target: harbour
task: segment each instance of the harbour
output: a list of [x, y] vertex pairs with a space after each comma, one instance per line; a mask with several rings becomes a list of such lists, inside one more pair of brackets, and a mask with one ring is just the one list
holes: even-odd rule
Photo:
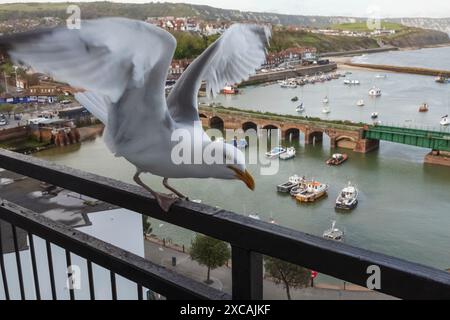
[[[207, 180], [200, 184], [197, 180], [173, 181], [178, 189], [214, 206], [235, 211], [247, 216], [257, 214], [261, 220], [269, 221], [321, 237], [334, 220], [345, 235], [345, 243], [442, 269], [449, 269], [450, 257], [441, 253], [450, 251], [449, 238], [446, 226], [450, 224], [448, 194], [450, 172], [447, 168], [424, 163], [424, 159], [431, 150], [382, 141], [376, 150], [366, 153], [359, 153], [349, 149], [331, 148], [331, 139], [326, 135], [319, 141], [308, 143], [301, 131], [299, 139], [287, 140], [282, 145], [296, 148], [296, 157], [288, 161], [281, 161], [278, 174], [274, 176], [258, 176], [259, 165], [253, 165], [249, 168], [255, 177], [257, 188], [254, 193], [248, 193], [243, 186], [229, 182]], [[261, 87], [257, 86], [244, 88], [240, 95], [219, 95], [214, 102], [243, 109], [292, 115], [298, 115], [295, 109], [296, 104], [290, 101], [296, 94], [307, 106], [306, 116], [323, 118], [330, 121], [347, 120], [370, 123], [373, 110], [379, 111], [381, 121], [405, 126], [441, 130], [438, 122], [447, 109], [447, 90], [435, 83], [433, 77], [388, 73], [386, 79], [377, 79], [374, 71], [352, 70], [350, 76], [362, 82], [358, 87], [346, 88], [340, 79], [314, 85], [307, 85], [294, 90], [283, 89], [277, 84]], [[108, 151], [101, 137], [81, 145], [43, 151], [35, 156], [62, 164], [129, 182], [135, 169], [123, 159], [116, 159]], [[292, 200], [290, 195], [277, 193], [276, 186], [285, 181], [294, 174], [306, 175], [329, 186], [328, 197], [314, 203], [304, 204]], [[173, 243], [189, 245], [194, 234], [190, 231], [153, 220], [153, 234]], [[359, 189], [358, 206], [351, 212], [335, 211], [336, 199], [349, 180]], [[336, 152], [346, 153], [350, 159], [341, 167], [328, 167], [325, 162]], [[368, 98], [366, 94], [375, 82], [383, 89], [383, 97], [377, 100]], [[328, 95], [332, 112], [326, 117], [321, 114], [323, 97]], [[145, 181], [157, 189], [160, 182], [158, 178], [146, 174]], [[424, 100], [431, 106], [428, 113], [419, 113], [417, 109]], [[366, 104], [363, 108], [355, 104], [359, 97], [364, 97]], [[333, 282], [330, 278], [319, 276], [318, 281]], [[101, 159], [101, 168], [93, 162], [92, 158]], [[256, 150], [249, 148], [245, 151], [248, 155]], [[423, 88], [421, 95], [417, 93], [416, 87]]]

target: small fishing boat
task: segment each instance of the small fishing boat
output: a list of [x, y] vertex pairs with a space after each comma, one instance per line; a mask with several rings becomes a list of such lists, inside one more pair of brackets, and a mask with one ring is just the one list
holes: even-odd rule
[[387, 78], [387, 75], [386, 74], [378, 74], [374, 77], [379, 79], [383, 79]]
[[349, 182], [348, 186], [342, 190], [336, 201], [336, 209], [349, 210], [355, 209], [358, 204], [358, 193], [359, 195], [358, 189]]
[[285, 80], [280, 83], [280, 87], [282, 88], [286, 88], [293, 89], [297, 88], [298, 85], [297, 84], [295, 81], [291, 81]]
[[301, 113], [303, 113], [305, 110], [304, 104], [302, 102], [298, 107], [297, 105], [296, 112]]
[[363, 101], [362, 99], [357, 102], [357, 106], [361, 107], [365, 105], [364, 99]]
[[292, 102], [296, 102], [300, 99], [296, 96], [292, 98], [291, 100]]
[[326, 163], [327, 165], [334, 166], [338, 166], [342, 164], [348, 160], [348, 155], [346, 154], [334, 154], [331, 159], [329, 159]]
[[381, 89], [377, 88], [378, 87], [373, 87], [373, 88], [369, 90], [369, 96], [378, 97], [382, 95]]
[[287, 152], [287, 150], [285, 148], [281, 147], [275, 147], [275, 148], [271, 150], [272, 151], [266, 153], [266, 156], [271, 159], [275, 159], [279, 157], [282, 154]]
[[239, 139], [241, 140], [237, 141], [237, 148], [240, 149], [246, 149], [248, 147], [248, 143], [246, 139], [242, 138], [244, 139]]
[[322, 109], [322, 113], [324, 114], [328, 114], [332, 112], [331, 111], [329, 107], [325, 107]]
[[360, 85], [360, 81], [358, 80], [354, 80], [346, 79], [345, 81], [344, 79], [344, 84], [347, 85]]
[[441, 126], [449, 126], [450, 124], [450, 119], [448, 115], [447, 115], [443, 117], [442, 116], [440, 123]]
[[297, 201], [306, 203], [310, 202], [314, 202], [319, 199], [325, 196], [327, 193], [329, 186], [326, 184], [321, 183], [316, 181], [305, 182], [305, 189], [303, 190], [298, 194], [296, 196]]
[[429, 107], [427, 103], [424, 103], [420, 106], [419, 111], [419, 112], [424, 113], [424, 112], [428, 112], [429, 111]]
[[291, 192], [292, 189], [299, 186], [304, 180], [304, 178], [297, 175], [293, 175], [295, 176], [290, 177], [288, 181], [288, 182], [285, 183], [277, 186], [277, 191], [281, 193], [287, 193]]
[[284, 153], [280, 155], [280, 159], [283, 160], [289, 160], [295, 158], [296, 154], [296, 149], [293, 147], [287, 148], [287, 151]]
[[326, 96], [323, 100], [323, 104], [328, 104], [329, 102], [329, 98], [327, 97]]
[[440, 75], [434, 80], [438, 83], [439, 83], [443, 84], [448, 82], [449, 81], [448, 78], [441, 74], [442, 75]]
[[223, 90], [222, 91], [223, 94], [228, 95], [234, 95], [238, 93], [239, 93], [238, 89], [234, 88], [236, 87], [230, 86], [225, 86]]
[[331, 229], [326, 230], [323, 234], [323, 238], [330, 240], [341, 242], [344, 241], [344, 232], [336, 228], [336, 221], [333, 221]]
[[379, 113], [378, 112], [374, 112], [371, 114], [371, 118], [373, 119], [377, 119], [379, 117]]

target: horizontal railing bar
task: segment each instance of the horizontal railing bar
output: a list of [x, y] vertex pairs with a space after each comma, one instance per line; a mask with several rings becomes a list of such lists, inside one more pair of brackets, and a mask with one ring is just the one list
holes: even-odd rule
[[166, 222], [228, 242], [235, 246], [284, 260], [362, 286], [366, 286], [368, 277], [367, 268], [373, 265], [380, 267], [382, 274], [382, 288], [378, 291], [401, 298], [414, 299], [450, 298], [450, 277], [449, 273], [396, 258], [343, 244], [334, 242], [300, 232], [201, 204], [183, 201], [177, 202], [169, 213], [162, 212], [155, 199], [140, 187], [48, 162], [21, 154], [0, 150], [0, 167], [86, 195]]
[[0, 209], [1, 219], [8, 222], [69, 251], [92, 262], [124, 277], [131, 281], [138, 283], [163, 295], [169, 295], [181, 299], [210, 299], [217, 300], [232, 298], [225, 293], [216, 290], [157, 265], [143, 258], [76, 230], [42, 216], [5, 200], [1, 200]]

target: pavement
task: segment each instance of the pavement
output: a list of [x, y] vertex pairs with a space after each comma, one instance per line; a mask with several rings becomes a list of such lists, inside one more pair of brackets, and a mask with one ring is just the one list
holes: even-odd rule
[[[146, 239], [144, 242], [145, 258], [154, 263], [158, 264], [194, 280], [201, 282], [206, 281], [207, 268], [192, 260], [188, 254], [182, 252], [181, 248], [174, 248], [166, 247], [155, 239], [150, 240]], [[353, 290], [334, 289], [330, 285], [329, 288], [319, 288], [291, 289], [292, 299], [297, 300], [392, 300], [395, 298], [389, 296], [358, 287]], [[222, 267], [211, 271], [211, 278], [214, 282], [211, 286], [217, 289], [231, 294], [232, 290], [231, 268], [227, 267]], [[269, 279], [264, 279], [263, 285], [264, 289], [264, 300], [287, 300], [286, 293], [284, 286], [276, 284]], [[176, 267], [172, 266], [172, 257], [176, 257]]]

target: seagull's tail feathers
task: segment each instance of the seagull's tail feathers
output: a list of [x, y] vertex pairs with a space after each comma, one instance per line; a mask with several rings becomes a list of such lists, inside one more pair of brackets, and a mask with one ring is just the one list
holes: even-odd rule
[[116, 154], [117, 150], [114, 141], [109, 133], [108, 126], [108, 111], [111, 106], [111, 102], [109, 101], [107, 97], [88, 91], [83, 92], [79, 92], [75, 94], [75, 99], [79, 102], [91, 113], [107, 127], [105, 129], [104, 140], [107, 146], [112, 153]]

